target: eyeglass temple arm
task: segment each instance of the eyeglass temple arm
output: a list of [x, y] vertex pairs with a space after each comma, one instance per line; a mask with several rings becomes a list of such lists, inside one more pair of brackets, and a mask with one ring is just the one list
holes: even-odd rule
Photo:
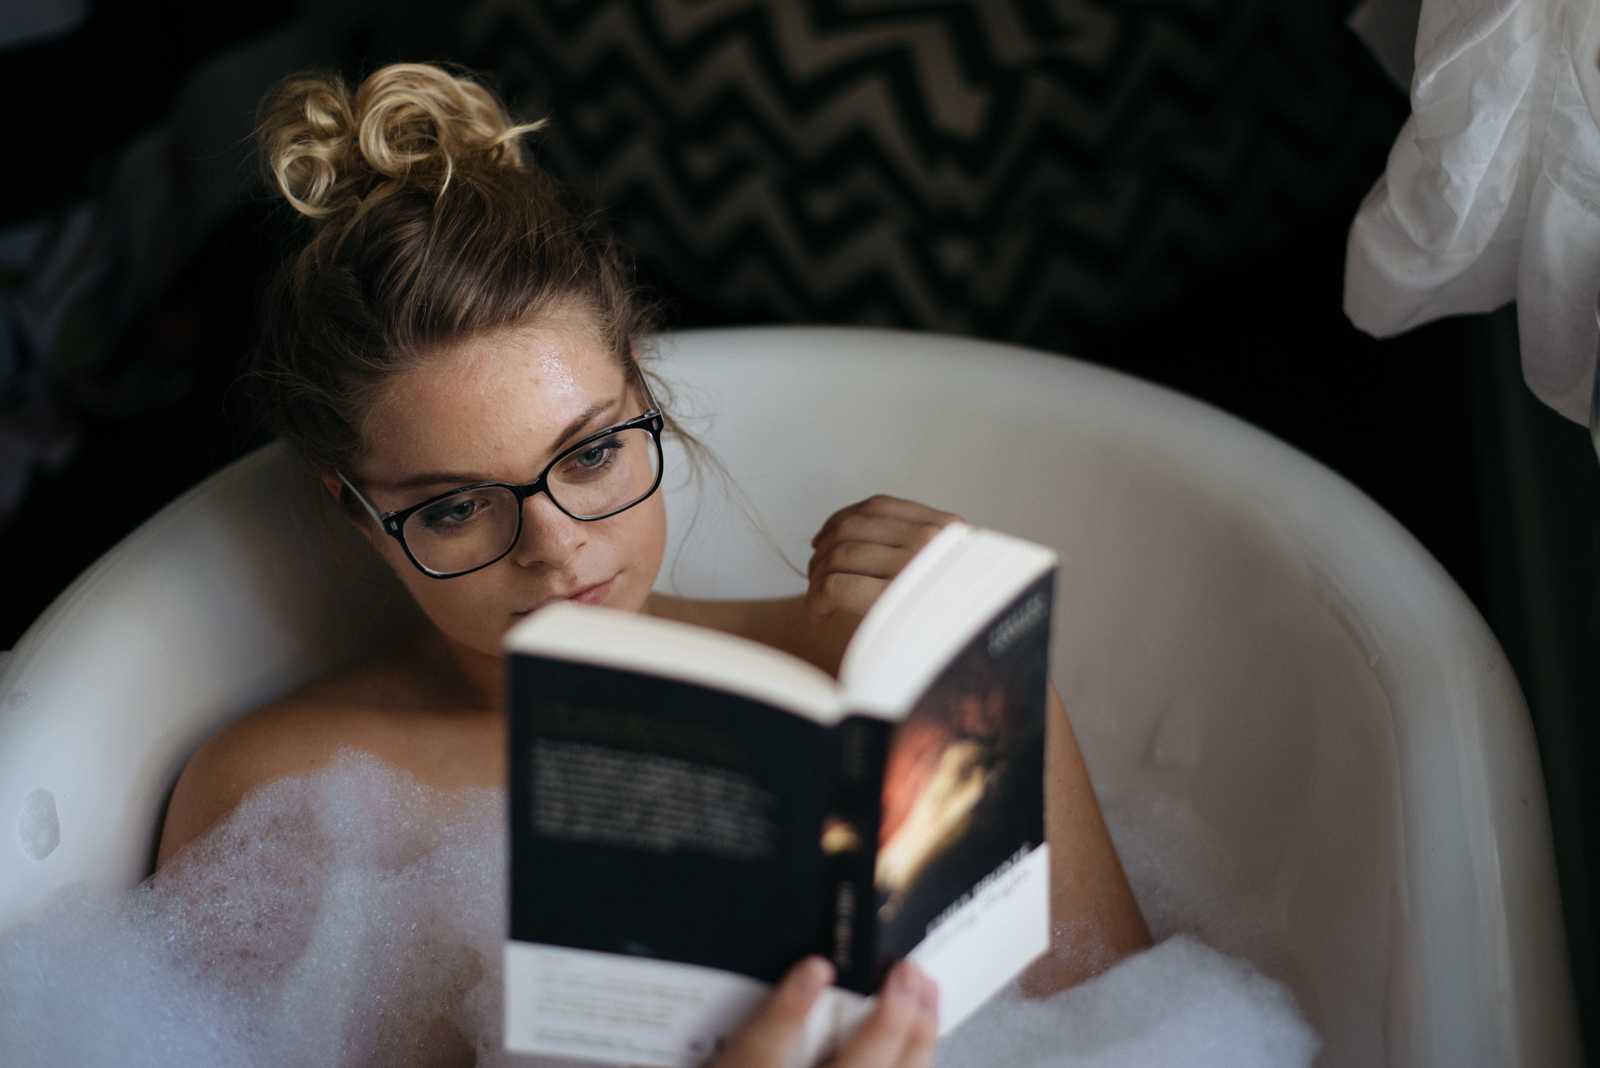
[[635, 379], [643, 392], [646, 403], [646, 412], [655, 411], [665, 414], [660, 405], [655, 399], [646, 374], [642, 366], [638, 365], [637, 356], [634, 360], [635, 374]]
[[341, 471], [335, 471], [341, 481], [353, 494], [382, 530], [388, 530], [385, 521], [385, 517]]

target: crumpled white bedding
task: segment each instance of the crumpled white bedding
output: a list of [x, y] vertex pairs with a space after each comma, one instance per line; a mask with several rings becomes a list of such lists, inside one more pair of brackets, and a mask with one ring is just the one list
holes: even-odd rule
[[[1366, 198], [1351, 227], [1346, 263], [1345, 310], [1357, 327], [1378, 337], [1388, 337], [1444, 315], [1489, 311], [1516, 300], [1524, 377], [1535, 395], [1570, 419], [1587, 423], [1600, 333], [1595, 311], [1600, 285], [1600, 34], [1600, 4], [1592, 0], [1423, 0], [1416, 32], [1411, 97], [1413, 112], [1392, 148], [1386, 171]], [[1360, 10], [1351, 22], [1358, 32], [1387, 21]], [[1378, 4], [1404, 5], [1408, 0], [1371, 0], [1366, 9]]]

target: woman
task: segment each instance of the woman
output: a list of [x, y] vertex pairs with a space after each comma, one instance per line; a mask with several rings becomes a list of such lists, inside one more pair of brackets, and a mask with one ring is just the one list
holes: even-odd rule
[[[260, 137], [279, 189], [316, 227], [306, 248], [284, 266], [270, 293], [255, 378], [266, 415], [417, 600], [431, 624], [400, 648], [258, 709], [215, 735], [191, 759], [172, 796], [157, 867], [224, 818], [257, 784], [319, 768], [348, 746], [368, 751], [443, 790], [502, 785], [505, 765], [499, 640], [518, 619], [552, 601], [570, 600], [680, 619], [762, 640], [834, 672], [855, 624], [894, 575], [952, 516], [912, 502], [876, 497], [828, 518], [815, 539], [808, 592], [800, 599], [700, 603], [652, 593], [666, 543], [665, 509], [653, 479], [594, 495], [595, 473], [651, 455], [658, 410], [633, 346], [649, 320], [608, 230], [582, 198], [525, 161], [518, 139], [535, 126], [514, 126], [490, 94], [469, 80], [423, 65], [395, 65], [372, 74], [352, 97], [336, 79], [304, 78], [284, 85], [265, 114]], [[1069, 985], [1149, 941], [1097, 810], [1068, 723], [1052, 693], [1049, 832], [1053, 849], [1054, 919], [1066, 938], [1035, 976], [1042, 988]], [[841, 1068], [927, 1065], [933, 1057], [937, 998], [927, 979], [907, 963], [891, 972], [877, 1010], [837, 1059]], [[722, 1068], [780, 1065], [811, 1002], [832, 977], [825, 960], [800, 963], [719, 1057]]]

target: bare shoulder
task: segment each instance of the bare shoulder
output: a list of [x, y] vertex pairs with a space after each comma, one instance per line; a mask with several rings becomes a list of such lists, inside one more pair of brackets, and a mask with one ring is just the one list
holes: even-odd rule
[[348, 747], [379, 750], [396, 714], [419, 700], [418, 670], [402, 648], [315, 682], [255, 710], [224, 727], [203, 744], [186, 765], [173, 792], [163, 828], [157, 860], [158, 869], [187, 844], [224, 819], [252, 788], [277, 778], [314, 771], [331, 761], [340, 750]]

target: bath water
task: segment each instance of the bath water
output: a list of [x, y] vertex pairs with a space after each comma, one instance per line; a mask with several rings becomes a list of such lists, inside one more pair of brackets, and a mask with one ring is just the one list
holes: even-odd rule
[[[125, 894], [73, 886], [0, 937], [0, 1049], [12, 1068], [195, 1068], [443, 1065], [526, 1065], [538, 1062], [502, 1052], [500, 962], [504, 925], [505, 848], [502, 791], [490, 789], [443, 795], [373, 757], [349, 751], [320, 773], [270, 782], [252, 793], [226, 823], [186, 850], [155, 879]], [[1112, 811], [1112, 826], [1153, 929], [1167, 940], [1073, 990], [1032, 1002], [1008, 992], [955, 1032], [940, 1049], [940, 1068], [1160, 1065], [1304, 1068], [1318, 1047], [1287, 990], [1250, 966], [1175, 931], [1194, 930], [1225, 949], [1270, 952], [1266, 937], [1216, 905], [1217, 874], [1167, 849], [1160, 830], [1172, 815]]]

